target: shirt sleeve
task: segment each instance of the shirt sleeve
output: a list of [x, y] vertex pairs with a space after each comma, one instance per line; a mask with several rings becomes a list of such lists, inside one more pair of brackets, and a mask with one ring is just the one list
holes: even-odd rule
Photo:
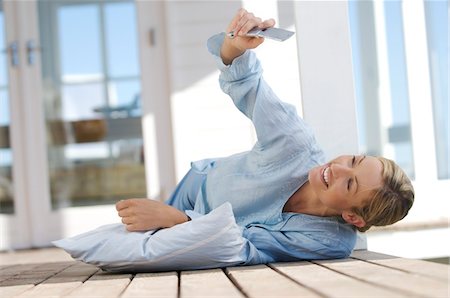
[[345, 258], [351, 254], [354, 244], [349, 246], [347, 245], [325, 232], [319, 233], [310, 233], [298, 231], [271, 231], [259, 226], [252, 226], [243, 230], [243, 237], [250, 241], [247, 245], [258, 253], [248, 254], [248, 259], [247, 264], [257, 264], [258, 261], [262, 263], [307, 260], [332, 259]]
[[265, 81], [262, 76], [263, 71], [260, 63], [253, 51], [247, 51], [242, 55], [234, 59], [231, 65], [224, 65], [220, 57], [220, 50], [224, 37], [223, 33], [211, 37], [208, 41], [208, 49], [215, 58], [219, 69], [221, 71], [219, 79], [220, 85], [223, 91], [231, 97], [236, 107], [252, 121], [255, 127], [259, 145], [263, 147], [270, 145], [279, 140], [284, 140], [288, 139], [295, 142], [297, 149], [299, 149], [298, 145], [310, 145], [314, 140], [312, 131], [298, 115], [294, 106], [281, 101]]

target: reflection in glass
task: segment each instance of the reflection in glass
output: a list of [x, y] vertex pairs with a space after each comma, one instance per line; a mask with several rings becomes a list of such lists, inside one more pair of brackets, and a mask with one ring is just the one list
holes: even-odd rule
[[12, 151], [10, 147], [10, 111], [8, 86], [7, 64], [8, 58], [4, 49], [6, 49], [6, 43], [3, 7], [3, 1], [0, 0], [0, 213], [14, 213], [13, 187], [12, 170]]
[[140, 94], [139, 90], [140, 86], [139, 81], [135, 80], [112, 80], [109, 84], [109, 94], [111, 94], [109, 107], [101, 107], [96, 111], [104, 113], [105, 117], [113, 118], [122, 117], [139, 116], [141, 115]]
[[50, 189], [53, 208], [110, 204], [124, 198], [146, 196], [145, 173], [143, 158], [143, 146], [140, 114], [140, 83], [137, 56], [136, 15], [133, 1], [69, 1], [39, 1], [39, 18], [42, 49], [42, 71], [44, 86], [45, 117], [47, 122], [48, 156], [50, 179]]
[[448, 85], [449, 81], [448, 72], [448, 55], [449, 51], [448, 36], [448, 1], [425, 1], [425, 11], [429, 60], [432, 93], [434, 120], [438, 177], [440, 179], [450, 179], [450, 137], [449, 108]]

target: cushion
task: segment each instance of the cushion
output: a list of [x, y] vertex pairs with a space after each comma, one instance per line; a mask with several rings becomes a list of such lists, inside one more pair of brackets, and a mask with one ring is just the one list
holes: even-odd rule
[[230, 203], [226, 203], [205, 215], [194, 214], [193, 210], [189, 214], [193, 219], [188, 222], [169, 228], [142, 232], [128, 232], [123, 224], [113, 224], [102, 226], [96, 229], [70, 238], [54, 241], [54, 245], [63, 249], [71, 255], [74, 259], [98, 266], [106, 271], [117, 272], [145, 272], [201, 269], [231, 266], [245, 262], [245, 240], [242, 236], [241, 230], [236, 223]]

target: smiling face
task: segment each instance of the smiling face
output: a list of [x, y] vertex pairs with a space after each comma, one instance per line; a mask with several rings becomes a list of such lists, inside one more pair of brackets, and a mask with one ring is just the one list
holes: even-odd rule
[[345, 155], [337, 158], [324, 165], [316, 167], [310, 170], [309, 175], [309, 182], [313, 191], [324, 205], [340, 213], [351, 211], [355, 207], [362, 207], [371, 194], [371, 190], [374, 190], [382, 186], [382, 164], [376, 157], [357, 155], [359, 156]]

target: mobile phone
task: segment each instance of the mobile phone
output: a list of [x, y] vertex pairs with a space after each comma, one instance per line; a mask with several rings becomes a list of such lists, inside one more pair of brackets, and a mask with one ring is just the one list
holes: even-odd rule
[[261, 29], [257, 27], [255, 27], [246, 34], [246, 36], [258, 37], [262, 37], [271, 39], [279, 41], [284, 41], [291, 37], [295, 33], [293, 32], [285, 29], [279, 28], [269, 28]]

